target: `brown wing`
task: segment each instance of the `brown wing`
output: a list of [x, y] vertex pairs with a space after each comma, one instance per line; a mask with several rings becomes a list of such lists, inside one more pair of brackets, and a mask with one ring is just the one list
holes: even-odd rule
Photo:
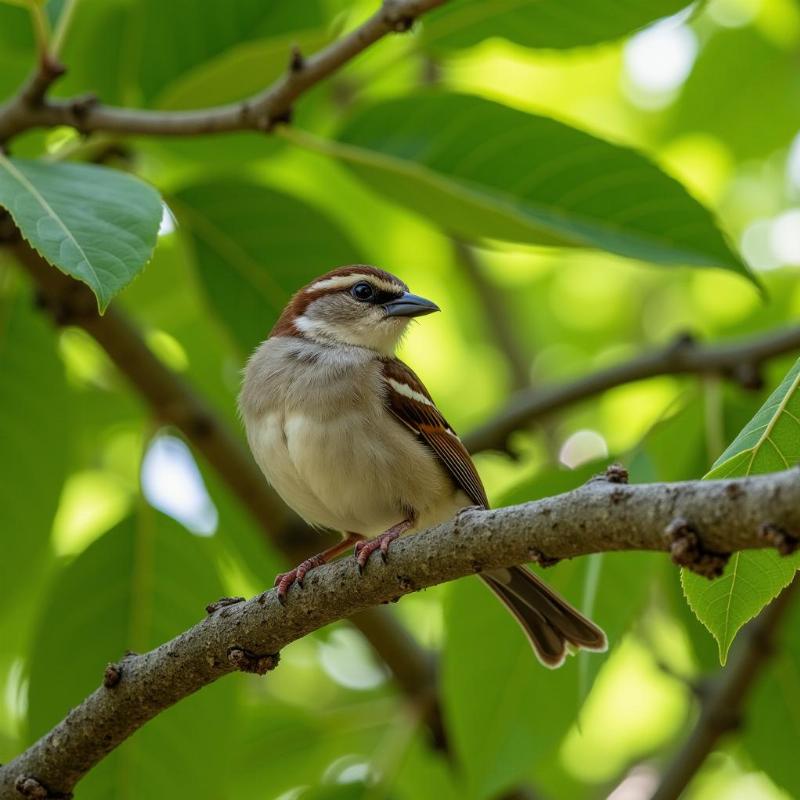
[[392, 414], [415, 433], [434, 453], [453, 478], [454, 482], [467, 494], [474, 504], [489, 507], [484, 487], [466, 448], [434, 404], [430, 395], [416, 374], [408, 366], [398, 359], [384, 360], [383, 375], [387, 390], [387, 405]]

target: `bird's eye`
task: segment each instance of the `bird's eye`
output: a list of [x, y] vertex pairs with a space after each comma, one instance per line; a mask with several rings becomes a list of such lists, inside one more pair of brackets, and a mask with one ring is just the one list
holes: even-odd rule
[[370, 301], [374, 296], [374, 289], [368, 282], [360, 282], [352, 286], [351, 293], [354, 298], [360, 301]]

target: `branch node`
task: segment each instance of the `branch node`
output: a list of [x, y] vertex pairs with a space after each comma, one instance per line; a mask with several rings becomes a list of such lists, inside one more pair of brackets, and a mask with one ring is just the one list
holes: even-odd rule
[[758, 536], [763, 540], [774, 547], [782, 557], [790, 555], [796, 551], [800, 545], [800, 539], [796, 536], [785, 529], [773, 523], [764, 523], [759, 527]]
[[538, 549], [531, 549], [528, 554], [530, 561], [544, 568], [548, 568], [554, 566], [559, 563], [562, 559], [548, 556]]
[[205, 606], [206, 614], [210, 615], [219, 610], [239, 603], [244, 602], [245, 598], [240, 596], [233, 597], [223, 597]]
[[765, 383], [761, 369], [757, 363], [749, 362], [744, 362], [734, 366], [728, 373], [728, 376], [742, 388], [751, 391], [758, 391], [763, 389]]
[[610, 465], [607, 467], [603, 476], [607, 482], [617, 484], [628, 484], [629, 480], [629, 474], [627, 469], [620, 464], [616, 463]]
[[697, 340], [694, 334], [689, 331], [682, 331], [677, 334], [668, 346], [667, 351], [670, 356], [679, 358], [692, 350], [697, 344]]
[[271, 133], [279, 124], [291, 124], [293, 117], [293, 109], [290, 107], [284, 111], [273, 114], [262, 115], [256, 122], [256, 128], [266, 133]]
[[403, 575], [397, 575], [397, 580], [400, 587], [404, 592], [416, 591], [418, 587], [417, 587], [415, 583], [410, 577]]
[[20, 775], [15, 782], [15, 789], [18, 794], [30, 800], [69, 800], [73, 797], [72, 793], [50, 792], [42, 783], [32, 776]]
[[105, 669], [103, 679], [103, 686], [110, 689], [118, 685], [122, 679], [123, 669], [121, 665], [112, 663], [109, 663]]
[[228, 648], [227, 655], [228, 660], [234, 667], [243, 672], [258, 674], [263, 675], [277, 667], [280, 659], [280, 653], [260, 655], [256, 654], [249, 650], [240, 646], [236, 645]]
[[298, 45], [294, 44], [291, 48], [289, 66], [289, 70], [291, 74], [296, 74], [302, 71], [305, 66], [305, 59]]
[[746, 494], [738, 482], [731, 482], [726, 485], [724, 490], [727, 497], [731, 500], [738, 500]]
[[388, 28], [393, 31], [401, 33], [406, 32], [413, 26], [414, 21], [414, 15], [406, 12], [403, 6], [406, 5], [396, 0], [384, 0], [383, 7], [384, 20]]
[[723, 553], [707, 550], [703, 546], [698, 531], [690, 521], [683, 517], [675, 517], [664, 530], [664, 535], [669, 544], [669, 550], [673, 563], [679, 566], [685, 567], [702, 576], [711, 579], [721, 576], [730, 557], [730, 553]]

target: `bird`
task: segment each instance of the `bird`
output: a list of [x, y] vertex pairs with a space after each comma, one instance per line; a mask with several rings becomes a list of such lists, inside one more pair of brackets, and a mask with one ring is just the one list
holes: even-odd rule
[[[434, 302], [410, 292], [408, 286], [393, 274], [373, 266], [359, 264], [335, 268], [294, 293], [269, 334], [248, 359], [237, 404], [254, 459], [283, 501], [311, 526], [340, 532], [342, 540], [274, 579], [278, 598], [285, 605], [290, 587], [302, 584], [309, 571], [352, 549], [360, 572], [364, 570], [372, 553], [379, 552], [386, 562], [392, 541], [448, 520], [469, 506], [489, 507], [486, 492], [470, 455], [415, 372], [394, 354], [412, 319], [441, 310]], [[481, 572], [479, 576], [517, 619], [541, 664], [554, 669], [579, 648], [603, 652], [607, 645], [605, 633], [525, 567], [520, 566]]]

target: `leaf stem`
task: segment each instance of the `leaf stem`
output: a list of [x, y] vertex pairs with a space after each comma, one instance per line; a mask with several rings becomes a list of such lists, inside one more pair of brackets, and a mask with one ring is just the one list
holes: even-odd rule
[[60, 55], [65, 43], [67, 34], [73, 21], [75, 10], [78, 4], [78, 0], [66, 0], [65, 4], [59, 17], [51, 40], [50, 53], [56, 60]]

